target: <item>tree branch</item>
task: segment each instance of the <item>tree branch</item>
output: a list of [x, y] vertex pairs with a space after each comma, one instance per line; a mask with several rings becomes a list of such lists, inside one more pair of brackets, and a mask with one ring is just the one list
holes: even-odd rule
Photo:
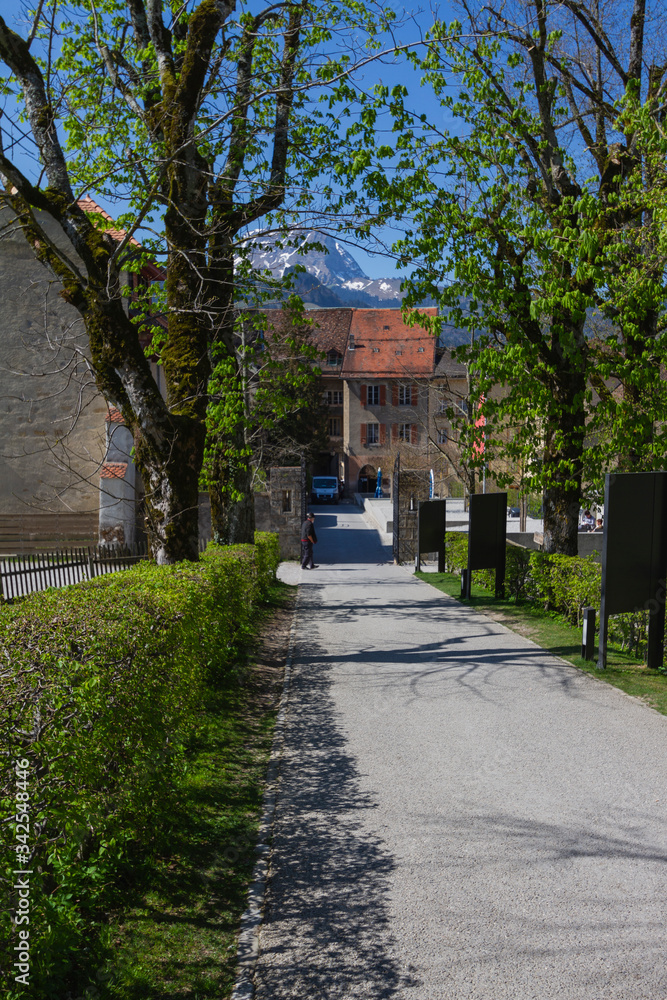
[[289, 146], [289, 123], [294, 97], [293, 81], [299, 45], [301, 24], [304, 6], [294, 4], [290, 9], [290, 17], [285, 35], [280, 83], [276, 96], [276, 110], [273, 134], [273, 152], [270, 178], [262, 195], [248, 204], [237, 213], [240, 228], [251, 223], [264, 214], [278, 207], [284, 198], [287, 157]]
[[47, 95], [41, 70], [30, 54], [26, 41], [9, 28], [0, 15], [0, 57], [18, 78], [23, 91], [26, 107], [34, 138], [37, 143], [50, 187], [57, 191], [70, 203], [74, 201], [65, 160], [57, 135], [51, 105]]

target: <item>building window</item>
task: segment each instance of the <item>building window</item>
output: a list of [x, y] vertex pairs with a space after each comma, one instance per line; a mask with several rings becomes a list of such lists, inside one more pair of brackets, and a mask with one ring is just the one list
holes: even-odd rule
[[398, 406], [412, 406], [412, 386], [407, 386], [402, 385], [398, 387]]
[[367, 385], [367, 405], [380, 405], [380, 385]]
[[398, 440], [410, 443], [411, 441], [411, 437], [412, 425], [408, 423], [400, 423], [398, 426]]
[[437, 412], [442, 414], [446, 412], [448, 407], [447, 400], [443, 398], [439, 401], [438, 408]]
[[281, 509], [282, 513], [292, 513], [292, 490], [282, 490], [282, 494]]
[[327, 353], [327, 358], [326, 362], [328, 367], [339, 367], [342, 363], [342, 356], [338, 351], [332, 350]]
[[443, 445], [447, 443], [448, 437], [448, 433], [446, 429], [437, 429], [437, 442], [439, 445]]
[[330, 437], [338, 437], [342, 435], [342, 422], [340, 417], [329, 418], [328, 425], [328, 433]]
[[330, 390], [325, 393], [325, 400], [328, 405], [337, 406], [343, 406], [343, 390]]
[[368, 445], [375, 444], [379, 444], [379, 425], [375, 423], [367, 424], [367, 436], [366, 440]]

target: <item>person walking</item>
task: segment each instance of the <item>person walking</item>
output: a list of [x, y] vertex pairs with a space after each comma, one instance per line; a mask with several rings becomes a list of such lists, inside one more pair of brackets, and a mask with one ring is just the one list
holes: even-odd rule
[[313, 545], [318, 541], [314, 527], [314, 514], [310, 511], [301, 527], [301, 565], [302, 569], [312, 569], [316, 568], [313, 559]]

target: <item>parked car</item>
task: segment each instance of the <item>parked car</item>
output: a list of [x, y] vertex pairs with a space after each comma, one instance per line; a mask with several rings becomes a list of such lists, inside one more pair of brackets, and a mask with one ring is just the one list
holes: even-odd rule
[[338, 503], [339, 497], [339, 483], [337, 477], [333, 476], [314, 476], [312, 480], [311, 495], [312, 502], [331, 503]]
[[507, 518], [516, 518], [520, 517], [520, 508], [517, 506], [512, 506], [507, 508]]

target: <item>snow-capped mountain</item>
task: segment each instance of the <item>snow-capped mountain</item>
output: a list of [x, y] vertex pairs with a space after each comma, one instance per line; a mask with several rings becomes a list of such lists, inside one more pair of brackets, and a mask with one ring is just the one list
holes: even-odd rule
[[[297, 282], [297, 290], [301, 295], [311, 289], [314, 295], [310, 300], [317, 304], [353, 305], [359, 307], [372, 307], [399, 308], [402, 297], [399, 278], [372, 279], [365, 275], [357, 261], [341, 242], [330, 236], [312, 232], [293, 232], [278, 244], [270, 239], [264, 246], [259, 238], [252, 254], [252, 263], [257, 268], [270, 270], [276, 277], [283, 277], [285, 273], [301, 265], [310, 277], [304, 284], [303, 275]], [[318, 285], [324, 286], [328, 293], [318, 292]]]

